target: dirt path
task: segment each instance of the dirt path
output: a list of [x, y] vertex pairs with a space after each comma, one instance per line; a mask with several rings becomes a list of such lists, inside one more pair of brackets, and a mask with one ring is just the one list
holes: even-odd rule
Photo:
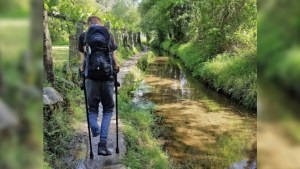
[[[97, 155], [97, 145], [99, 141], [99, 137], [92, 137], [92, 143], [94, 156], [93, 160], [89, 159], [89, 146], [88, 142], [87, 123], [85, 122], [81, 123], [79, 128], [79, 132], [85, 136], [83, 139], [82, 143], [79, 147], [78, 151], [76, 153], [76, 157], [78, 161], [76, 169], [125, 169], [125, 166], [121, 164], [121, 159], [124, 155], [126, 153], [126, 149], [124, 137], [122, 130], [123, 124], [119, 119], [119, 143], [120, 153], [118, 154], [115, 153], [116, 143], [116, 121], [115, 110], [111, 122], [108, 138], [108, 147], [113, 150], [113, 155], [105, 157]], [[145, 47], [143, 52], [141, 52], [133, 56], [122, 64], [118, 77], [119, 82], [122, 84], [123, 80], [125, 76], [134, 65], [136, 65], [137, 61], [139, 57], [145, 55], [149, 48]], [[98, 124], [100, 125], [102, 116], [102, 107], [100, 103], [100, 108], [98, 120]]]

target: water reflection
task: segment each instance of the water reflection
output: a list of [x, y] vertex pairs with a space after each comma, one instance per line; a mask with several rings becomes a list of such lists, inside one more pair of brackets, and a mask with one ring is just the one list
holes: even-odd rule
[[165, 57], [157, 57], [154, 63], [150, 64], [144, 82], [153, 87], [153, 91], [144, 95], [159, 106], [160, 110], [156, 113], [164, 118], [162, 125], [163, 135], [161, 136], [164, 140], [164, 148], [170, 155], [177, 167], [182, 168], [226, 168], [238, 166], [245, 166], [236, 164], [243, 160], [250, 164], [256, 164], [256, 117], [254, 113], [239, 106], [233, 103], [226, 97], [216, 93], [189, 75], [182, 67], [179, 61], [173, 58]]

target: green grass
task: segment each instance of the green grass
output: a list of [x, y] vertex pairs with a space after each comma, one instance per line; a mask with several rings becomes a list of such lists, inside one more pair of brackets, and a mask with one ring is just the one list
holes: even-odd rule
[[133, 55], [139, 52], [135, 49], [133, 50], [132, 51], [128, 49], [123, 47], [124, 46], [119, 46], [117, 50], [117, 56], [119, 65], [122, 65], [120, 64], [124, 63], [124, 61], [128, 59]]
[[180, 45], [177, 51], [177, 54], [184, 63], [187, 68], [191, 70], [193, 70], [203, 62], [207, 60], [207, 59], [204, 53], [201, 49], [201, 44], [199, 43], [190, 42], [185, 44]]
[[155, 168], [160, 169], [164, 169], [171, 168], [171, 165], [166, 154], [162, 149], [158, 141], [154, 136], [155, 132], [158, 130], [155, 123], [156, 123], [157, 118], [152, 112], [157, 108], [154, 106], [148, 107], [145, 109], [135, 106], [132, 101], [131, 95], [132, 91], [136, 89], [139, 85], [140, 81], [142, 78], [142, 74], [137, 68], [133, 68], [130, 73], [126, 75], [120, 93], [119, 97], [120, 101], [120, 106], [119, 108], [120, 112], [120, 116], [124, 125], [123, 131], [125, 136], [126, 143], [127, 149], [127, 153], [122, 160], [125, 165], [129, 168], [133, 169], [137, 169], [141, 168], [150, 169]]
[[216, 89], [221, 89], [227, 94], [231, 96], [240, 103], [247, 107], [252, 108], [256, 107], [257, 87], [256, 84], [257, 75], [256, 66], [256, 56], [250, 53], [249, 54], [235, 55], [231, 55], [227, 54], [219, 55], [215, 58], [209, 62], [205, 62], [202, 67], [198, 67], [193, 73], [200, 76], [204, 80]]
[[[62, 68], [58, 66], [54, 68], [57, 80], [56, 86], [54, 87], [62, 96], [64, 100], [64, 104], [58, 109], [55, 109], [55, 111], [49, 112], [44, 112], [44, 160], [47, 164], [47, 168], [62, 168], [66, 166], [70, 167], [75, 164], [68, 164], [64, 162], [64, 157], [70, 156], [70, 151], [74, 150], [74, 145], [70, 145], [70, 143], [76, 136], [76, 130], [79, 122], [83, 121], [85, 117], [84, 97], [83, 93], [78, 86], [74, 88], [67, 87], [61, 79], [64, 78], [64, 74], [61, 72]], [[46, 86], [46, 84], [43, 85]]]
[[146, 71], [147, 67], [148, 67], [149, 63], [150, 62], [154, 59], [152, 58], [156, 55], [151, 51], [149, 52], [145, 55], [139, 58], [137, 65], [138, 68], [143, 71]]
[[61, 40], [59, 41], [54, 41], [52, 44], [52, 45], [59, 46], [65, 45], [69, 45], [69, 41], [67, 40]]
[[[58, 67], [56, 68], [63, 66], [63, 65], [67, 60], [68, 62], [69, 54], [69, 47], [67, 46], [54, 46], [52, 47], [53, 61], [54, 67]], [[79, 58], [78, 59], [79, 61]]]

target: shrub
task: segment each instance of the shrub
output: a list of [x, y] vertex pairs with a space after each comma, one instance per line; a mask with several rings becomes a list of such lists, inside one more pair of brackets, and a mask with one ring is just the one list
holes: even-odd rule
[[155, 40], [150, 41], [150, 46], [157, 48], [160, 47], [160, 41], [157, 39], [153, 39]]
[[144, 70], [145, 72], [151, 59], [153, 58], [154, 54], [153, 52], [148, 52], [148, 53], [140, 58], [139, 59], [137, 65], [138, 68], [144, 72]]
[[189, 43], [184, 44], [180, 45], [177, 51], [178, 56], [182, 59], [184, 63], [187, 68], [193, 71], [197, 66], [200, 63], [204, 62], [206, 59], [206, 58], [203, 52], [202, 52], [200, 43], [189, 42]]
[[175, 44], [174, 43], [172, 47], [171, 45], [170, 52], [172, 55], [178, 55], [177, 51], [178, 53], [178, 50], [179, 46], [180, 48], [180, 44], [178, 43]]
[[169, 51], [170, 48], [172, 44], [172, 40], [170, 39], [168, 39], [164, 41], [160, 44], [160, 48], [165, 49], [163, 50]]

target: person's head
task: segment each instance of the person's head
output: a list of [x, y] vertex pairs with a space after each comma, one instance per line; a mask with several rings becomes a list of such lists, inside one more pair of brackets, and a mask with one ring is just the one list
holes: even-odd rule
[[96, 24], [101, 25], [102, 23], [101, 19], [99, 17], [95, 16], [90, 16], [90, 18], [89, 16], [87, 20], [88, 26], [90, 26], [94, 24]]

